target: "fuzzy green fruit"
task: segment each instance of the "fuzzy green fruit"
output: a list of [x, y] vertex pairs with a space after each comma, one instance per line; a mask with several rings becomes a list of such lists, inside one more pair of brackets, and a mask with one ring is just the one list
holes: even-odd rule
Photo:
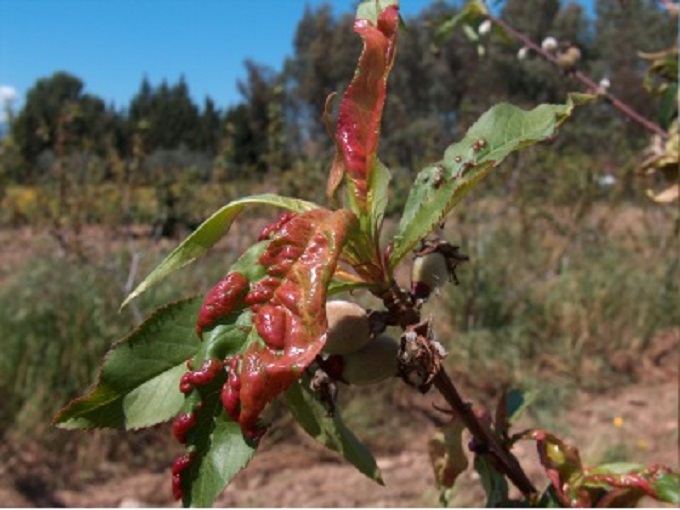
[[342, 357], [344, 364], [342, 377], [346, 382], [356, 385], [366, 385], [375, 384], [397, 375], [398, 371], [398, 365], [397, 356], [399, 348], [399, 343], [387, 335], [383, 334], [372, 340], [361, 349], [346, 355]]
[[370, 323], [365, 309], [358, 305], [348, 301], [337, 300], [326, 302], [326, 312], [328, 323], [328, 329], [326, 342], [322, 350], [325, 353], [343, 355], [359, 350], [367, 344], [371, 338], [370, 333]]
[[434, 251], [415, 258], [412, 269], [412, 293], [419, 298], [426, 298], [435, 290], [451, 279], [451, 273], [445, 256], [441, 252]]

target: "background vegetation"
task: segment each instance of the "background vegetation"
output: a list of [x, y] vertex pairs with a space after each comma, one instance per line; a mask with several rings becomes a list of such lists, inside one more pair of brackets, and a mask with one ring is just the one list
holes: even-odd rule
[[[218, 207], [237, 196], [266, 190], [320, 201], [334, 148], [320, 117], [328, 94], [342, 90], [352, 76], [361, 41], [352, 32], [353, 16], [336, 16], [328, 6], [307, 10], [297, 28], [293, 54], [279, 73], [248, 60], [239, 103], [222, 112], [209, 97], [200, 106], [191, 101], [187, 82], [151, 84], [145, 78], [129, 106], [113, 110], [77, 77], [63, 71], [38, 80], [28, 93], [24, 107], [11, 115], [9, 132], [0, 145], [0, 330], [2, 334], [0, 357], [0, 437], [17, 447], [25, 440], [57, 453], [77, 451], [83, 436], [54, 431], [48, 426], [55, 411], [92, 381], [103, 352], [155, 305], [176, 297], [175, 286], [203, 291], [221, 275], [229, 260], [245, 246], [264, 221], [256, 212], [239, 221], [243, 235], [232, 236], [210, 256], [210, 261], [176, 277], [120, 316], [116, 312], [125, 293], [173, 246], [162, 238], [183, 235]], [[510, 384], [542, 389], [542, 408], [551, 409], [576, 386], [600, 392], [617, 383], [636, 381], [643, 376], [638, 363], [669, 332], [678, 337], [678, 209], [650, 204], [643, 191], [651, 185], [635, 173], [648, 135], [604, 103], [580, 109], [551, 145], [530, 149], [503, 166], [480, 187], [445, 227], [446, 236], [473, 260], [458, 270], [461, 282], [432, 304], [450, 317], [438, 320], [456, 374], [472, 392], [487, 396]], [[457, 11], [454, 5], [435, 3], [419, 15], [407, 20], [389, 85], [391, 91], [384, 117], [381, 159], [394, 170], [390, 212], [399, 212], [416, 171], [433, 160], [489, 106], [505, 100], [524, 106], [560, 101], [579, 84], [541, 59], [517, 60], [518, 46], [496, 34], [486, 38], [484, 56], [459, 33], [443, 41], [436, 40], [434, 26]], [[650, 119], [657, 118], [659, 105], [642, 91], [645, 66], [636, 54], [670, 47], [678, 37], [675, 22], [651, 0], [596, 0], [596, 19], [587, 19], [580, 5], [554, 0], [507, 0], [501, 17], [539, 42], [547, 35], [574, 42], [583, 50], [580, 67], [596, 78], [609, 77], [612, 91]], [[387, 389], [357, 391], [347, 417], [368, 440], [387, 450], [397, 445], [375, 429], [400, 402]], [[95, 440], [109, 457], [124, 450], [131, 462], [150, 451], [129, 445], [156, 439], [100, 434]]]

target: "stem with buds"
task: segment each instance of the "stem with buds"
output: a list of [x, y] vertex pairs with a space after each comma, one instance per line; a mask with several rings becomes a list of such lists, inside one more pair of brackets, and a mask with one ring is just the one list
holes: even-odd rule
[[[668, 138], [668, 133], [656, 123], [637, 112], [627, 104], [616, 97], [608, 91], [603, 91], [593, 79], [582, 71], [577, 70], [573, 72], [573, 77], [583, 84], [591, 91], [596, 92], [626, 116], [639, 124], [647, 130], [654, 134], [659, 136], [664, 140]], [[557, 58], [551, 53], [545, 50], [533, 41], [527, 36], [510, 25], [502, 19], [487, 13], [486, 16], [491, 22], [497, 24], [516, 39], [520, 41], [527, 47], [539, 54], [545, 59], [559, 66]]]

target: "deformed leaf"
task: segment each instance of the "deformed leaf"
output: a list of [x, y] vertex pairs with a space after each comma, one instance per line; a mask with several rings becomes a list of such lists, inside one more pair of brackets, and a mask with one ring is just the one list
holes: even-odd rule
[[591, 99], [591, 96], [571, 94], [565, 105], [541, 105], [528, 112], [506, 103], [496, 105], [480, 117], [461, 141], [450, 146], [446, 151], [442, 160], [422, 170], [417, 177], [407, 200], [391, 251], [389, 264], [390, 270], [444, 219], [446, 215], [493, 168], [501, 163], [508, 155], [517, 150], [551, 138], [560, 124], [571, 114], [575, 106]]
[[231, 360], [238, 373], [237, 379], [229, 379], [225, 391], [232, 391], [238, 396], [232, 415], [247, 433], [255, 433], [258, 418], [265, 405], [294, 382], [314, 359], [325, 342], [326, 326], [325, 305], [327, 290], [341, 252], [348, 226], [356, 220], [348, 210], [330, 211], [319, 209], [303, 213], [292, 219], [276, 232], [258, 261], [268, 275], [252, 284], [244, 302], [254, 311], [253, 322], [254, 327], [249, 336], [248, 347], [242, 355]]
[[228, 231], [233, 221], [247, 206], [256, 204], [269, 205], [286, 209], [297, 213], [318, 208], [316, 204], [297, 199], [289, 198], [271, 194], [263, 194], [243, 198], [232, 202], [221, 208], [206, 220], [165, 258], [137, 287], [122, 303], [121, 308], [141, 294], [150, 287], [162, 280], [173, 272], [192, 262], [202, 255], [219, 241]]
[[[233, 264], [225, 277], [208, 294], [199, 313], [198, 331], [204, 339], [201, 349], [180, 381], [180, 389], [186, 396], [185, 404], [173, 425], [174, 436], [187, 446], [187, 453], [177, 458], [173, 466], [173, 489], [176, 497], [191, 505], [209, 504], [237, 471], [246, 464], [263, 430], [258, 422], [261, 412], [270, 401], [297, 380], [323, 346], [326, 332], [325, 302], [327, 288], [333, 276], [348, 225], [356, 220], [348, 210], [334, 211], [316, 209], [296, 215], [285, 216], [264, 231], [260, 242], [253, 246]], [[222, 451], [235, 451], [234, 460], [224, 463], [220, 456]]]
[[587, 490], [591, 497], [591, 504], [603, 507], [635, 506], [643, 496], [648, 496], [660, 501], [677, 505], [680, 501], [680, 475], [663, 466], [645, 467], [639, 464], [623, 463], [601, 465], [586, 470], [580, 485]]
[[459, 475], [467, 469], [469, 463], [463, 446], [462, 437], [462, 433], [465, 429], [464, 423], [460, 420], [455, 419], [443, 427], [433, 435], [428, 444], [429, 457], [435, 473], [435, 480], [439, 489], [442, 490], [448, 489], [453, 487]]
[[[363, 40], [364, 46], [353, 78], [344, 93], [339, 109], [336, 133], [336, 143], [348, 184], [350, 195], [350, 208], [359, 216], [368, 210], [367, 198], [371, 176], [377, 164], [377, 150], [383, 109], [386, 96], [387, 78], [394, 61], [399, 20], [398, 7], [394, 5], [387, 5], [373, 22], [373, 15], [367, 11], [364, 18], [357, 18], [354, 28]], [[334, 164], [333, 180], [337, 183], [341, 168]], [[335, 189], [335, 185], [328, 188]]]
[[293, 416], [304, 430], [313, 438], [323, 445], [339, 453], [346, 460], [352, 464], [364, 475], [382, 485], [383, 481], [375, 459], [370, 451], [346, 426], [337, 410], [329, 417], [325, 407], [318, 399], [316, 394], [309, 389], [309, 378], [303, 378], [291, 386], [286, 393], [286, 403]]
[[55, 424], [62, 428], [120, 428], [131, 429], [150, 426], [168, 420], [177, 413], [183, 403], [183, 397], [179, 390], [179, 382], [184, 370], [186, 361], [194, 355], [200, 347], [200, 343], [194, 332], [194, 326], [200, 303], [200, 299], [194, 298], [173, 303], [160, 308], [124, 339], [114, 345], [104, 359], [95, 387], [88, 394], [73, 401], [55, 417]]

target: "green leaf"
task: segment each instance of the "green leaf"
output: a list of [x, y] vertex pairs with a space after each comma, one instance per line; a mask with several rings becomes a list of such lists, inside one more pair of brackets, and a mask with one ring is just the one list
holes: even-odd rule
[[150, 287], [162, 280], [170, 274], [195, 260], [218, 242], [228, 231], [233, 221], [244, 208], [250, 205], [257, 204], [269, 205], [286, 209], [298, 213], [318, 208], [318, 205], [301, 200], [270, 194], [263, 194], [243, 198], [230, 203], [220, 209], [207, 219], [155, 268], [122, 303], [121, 308], [134, 299]]
[[476, 455], [474, 461], [474, 468], [480, 476], [481, 482], [487, 497], [486, 508], [505, 506], [508, 499], [509, 489], [507, 481], [503, 475], [495, 469], [493, 465], [485, 455]]
[[346, 427], [337, 411], [333, 413], [333, 417], [328, 417], [326, 409], [318, 399], [316, 394], [309, 389], [309, 378], [299, 380], [289, 388], [285, 395], [287, 404], [293, 416], [305, 431], [321, 444], [339, 453], [362, 473], [379, 484], [384, 485], [378, 466], [370, 450]]
[[197, 450], [200, 460], [192, 474], [193, 478], [188, 491], [183, 498], [185, 506], [198, 507], [210, 507], [216, 498], [236, 474], [248, 464], [255, 452], [255, 446], [244, 438], [239, 425], [228, 418], [219, 405], [218, 399], [216, 399], [217, 413], [212, 424], [210, 433], [203, 436], [208, 438]]
[[660, 501], [677, 506], [680, 504], [680, 474], [673, 472], [665, 472], [654, 478], [651, 484], [653, 489], [656, 493], [656, 498]]
[[442, 160], [426, 168], [419, 173], [408, 197], [405, 208], [392, 248], [389, 265], [391, 269], [443, 220], [450, 210], [467, 195], [490, 170], [501, 163], [508, 155], [520, 149], [551, 138], [560, 124], [572, 113], [574, 106], [590, 100], [591, 96], [571, 94], [565, 105], [541, 105], [528, 112], [506, 103], [496, 105], [480, 117], [461, 141], [448, 147]]
[[183, 403], [183, 397], [179, 390], [179, 381], [185, 369], [185, 362], [195, 354], [201, 345], [195, 333], [195, 323], [200, 303], [199, 299], [193, 298], [166, 305], [156, 311], [127, 337], [113, 346], [104, 359], [95, 387], [90, 393], [73, 401], [55, 417], [55, 424], [65, 429], [90, 428], [120, 428], [131, 429], [150, 426], [168, 420], [177, 413]]

